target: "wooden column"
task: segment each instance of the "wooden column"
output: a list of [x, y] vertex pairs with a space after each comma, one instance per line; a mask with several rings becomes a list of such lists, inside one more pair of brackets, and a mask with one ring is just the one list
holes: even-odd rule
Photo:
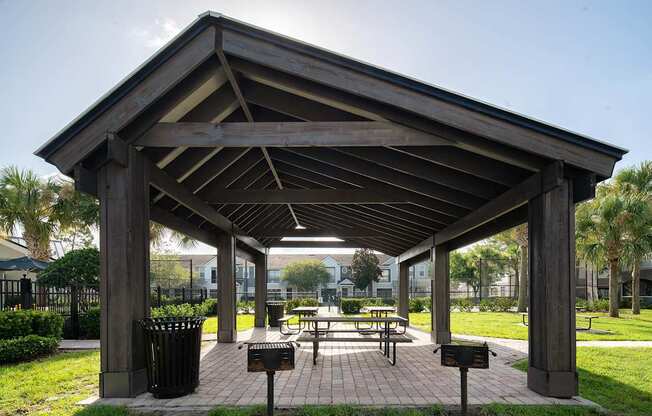
[[149, 173], [141, 154], [134, 149], [126, 148], [121, 161], [111, 160], [98, 170], [98, 194], [100, 201], [100, 255], [101, 354], [100, 397], [133, 397], [146, 391], [145, 353], [142, 332], [136, 321], [149, 315]]
[[410, 265], [406, 262], [399, 262], [399, 302], [398, 315], [407, 319], [409, 319], [409, 271]]
[[217, 292], [218, 297], [217, 301], [218, 319], [218, 342], [227, 343], [236, 342], [236, 336], [237, 332], [236, 323], [236, 288], [235, 271], [236, 267], [235, 250], [235, 238], [233, 234], [221, 233], [218, 235], [217, 274], [218, 289]]
[[447, 247], [443, 245], [438, 245], [433, 248], [433, 255], [431, 291], [432, 295], [431, 316], [432, 336], [434, 341], [438, 344], [450, 343], [451, 339], [450, 324], [450, 288], [449, 265], [449, 252]]
[[266, 308], [267, 286], [267, 254], [261, 254], [256, 255], [255, 264], [255, 327], [259, 327], [264, 328], [266, 325]]
[[547, 396], [567, 398], [578, 394], [578, 387], [575, 357], [575, 262], [574, 209], [572, 183], [564, 178], [559, 185], [529, 201], [529, 218], [528, 222], [530, 263], [529, 264], [529, 354], [528, 387], [534, 391]]

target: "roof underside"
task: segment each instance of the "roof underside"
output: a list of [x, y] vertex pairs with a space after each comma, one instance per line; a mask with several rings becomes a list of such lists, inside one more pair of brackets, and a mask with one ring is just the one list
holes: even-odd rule
[[[109, 131], [140, 150], [159, 169], [236, 226], [238, 230], [268, 247], [289, 244], [280, 241], [283, 235], [341, 236], [349, 246], [368, 247], [395, 256], [445, 229], [538, 172], [555, 160], [564, 160], [568, 174], [595, 174], [599, 180], [608, 176], [623, 150], [559, 129], [375, 68], [220, 17], [207, 15], [199, 19], [161, 52], [36, 153], [57, 165], [65, 174], [81, 164], [90, 169]], [[329, 145], [328, 137], [311, 146], [273, 144], [248, 147], [246, 139], [232, 145], [191, 141], [158, 145], [146, 140], [158, 123], [212, 123], [227, 129], [241, 129], [245, 123], [304, 123], [305, 127], [331, 121], [339, 133], [353, 126], [372, 127], [361, 145]], [[217, 224], [159, 186], [151, 189], [151, 207], [174, 215], [176, 219], [208, 233], [219, 231]], [[426, 137], [418, 143], [381, 140], [373, 128], [387, 122]], [[268, 196], [281, 188], [286, 193], [280, 198], [256, 197], [256, 193]], [[338, 65], [338, 73], [332, 73], [332, 65]], [[368, 198], [352, 198], [356, 192]], [[296, 231], [297, 223], [307, 230]]]

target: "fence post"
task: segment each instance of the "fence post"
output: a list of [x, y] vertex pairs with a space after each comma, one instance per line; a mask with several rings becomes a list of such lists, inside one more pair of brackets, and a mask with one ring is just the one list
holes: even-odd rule
[[186, 299], [185, 292], [185, 287], [182, 287], [181, 290], [181, 295], [182, 293], [181, 299], [182, 297], [182, 303], [184, 303]]
[[26, 278], [22, 278], [20, 281], [20, 289], [21, 309], [32, 309], [32, 283], [30, 279]]
[[79, 338], [79, 334], [80, 330], [79, 325], [79, 296], [78, 285], [74, 284], [70, 286], [70, 320], [73, 340]]
[[161, 288], [159, 284], [157, 287], [157, 306], [160, 307], [161, 307]]

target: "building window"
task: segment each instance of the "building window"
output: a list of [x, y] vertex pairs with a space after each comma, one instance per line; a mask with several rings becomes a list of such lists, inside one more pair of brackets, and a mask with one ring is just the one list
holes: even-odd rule
[[380, 288], [376, 289], [377, 293], [377, 297], [387, 299], [392, 298], [392, 289], [383, 289]]
[[216, 267], [211, 267], [211, 282], [212, 284], [216, 284], [217, 282], [217, 272]]
[[267, 292], [267, 298], [270, 300], [277, 300], [282, 299], [281, 289], [268, 289]]
[[336, 281], [335, 268], [335, 267], [326, 267], [326, 269], [330, 277], [330, 279], [333, 283], [334, 282]]
[[205, 277], [205, 272], [203, 268], [198, 268], [198, 272], [199, 278], [204, 279]]
[[381, 269], [381, 276], [379, 277], [379, 281], [382, 282], [390, 282], [391, 280], [391, 270], [389, 269]]
[[352, 276], [352, 270], [351, 266], [341, 266], [341, 272], [340, 270], [341, 278], [342, 279], [347, 278], [351, 278]]
[[280, 270], [276, 269], [272, 270], [268, 270], [268, 283], [276, 283], [280, 282], [281, 272]]
[[419, 269], [419, 277], [424, 277], [425, 275], [425, 270], [421, 269], [420, 271]]

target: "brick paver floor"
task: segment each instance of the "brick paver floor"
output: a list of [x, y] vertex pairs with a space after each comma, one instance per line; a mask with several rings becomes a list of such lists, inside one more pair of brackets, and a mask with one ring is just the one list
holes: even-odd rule
[[[275, 383], [275, 403], [279, 408], [315, 404], [405, 405], [409, 406], [434, 404], [457, 405], [460, 401], [459, 370], [440, 366], [440, 355], [434, 355], [430, 335], [410, 328], [409, 333], [415, 343], [399, 345], [397, 366], [391, 366], [379, 350], [376, 343], [329, 343], [320, 345], [318, 364], [312, 365], [312, 344], [303, 344], [296, 352], [295, 371], [277, 372]], [[153, 409], [207, 409], [219, 405], [239, 405], [262, 404], [266, 402], [266, 373], [246, 373], [246, 348], [238, 349], [238, 344], [220, 344], [205, 342], [200, 372], [200, 384], [195, 393], [184, 397], [166, 400], [157, 400], [147, 393], [133, 399], [102, 399], [102, 403]], [[581, 398], [562, 400], [543, 397], [526, 388], [526, 373], [511, 368], [509, 364], [524, 354], [496, 344], [495, 349], [499, 356], [491, 359], [490, 370], [469, 370], [469, 404], [502, 403], [541, 404], [589, 404]], [[295, 339], [294, 337], [281, 336], [277, 330], [255, 329], [238, 333], [239, 341], [271, 341]]]

